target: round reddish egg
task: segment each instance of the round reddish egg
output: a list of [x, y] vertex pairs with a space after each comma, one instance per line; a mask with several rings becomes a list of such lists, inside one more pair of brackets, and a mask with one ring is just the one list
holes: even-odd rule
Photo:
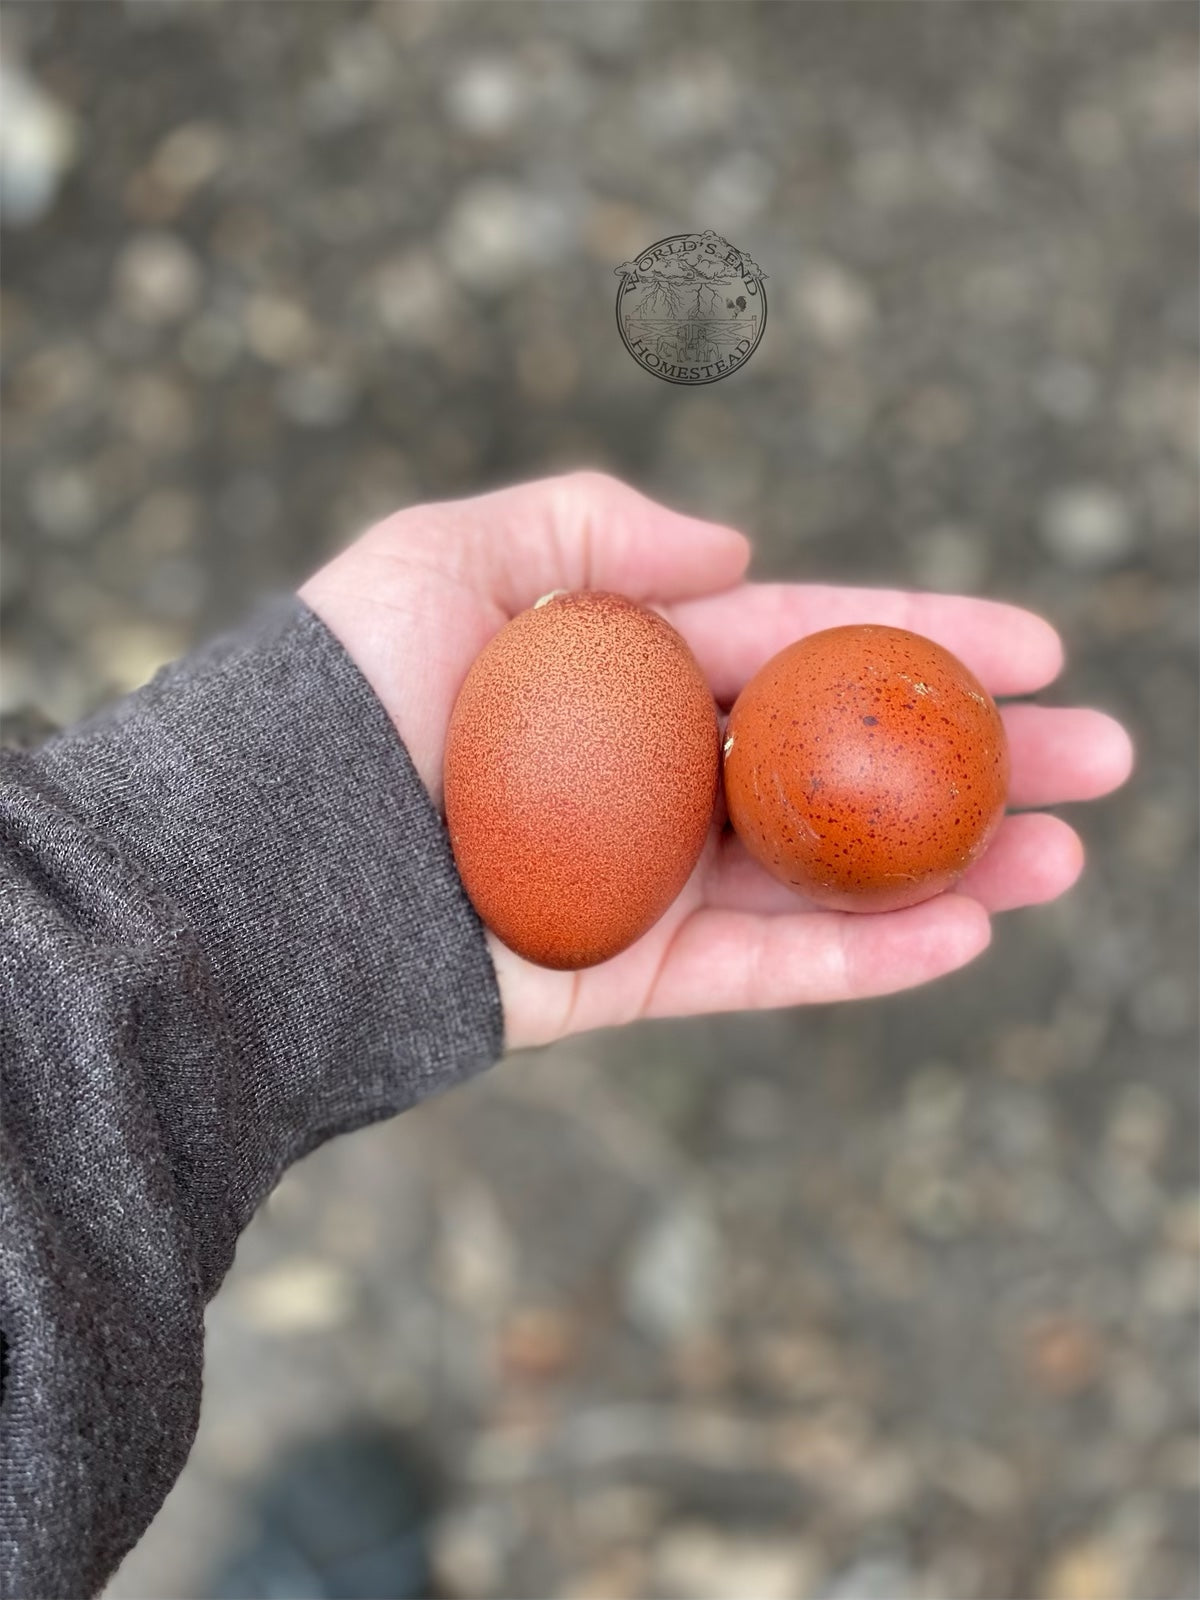
[[730, 822], [751, 855], [772, 875], [824, 907], [855, 911], [886, 911], [914, 904], [947, 889], [985, 849], [1004, 813], [1009, 771], [1007, 742], [998, 709], [971, 672], [950, 652], [921, 635], [887, 625], [836, 627], [810, 635], [779, 652], [747, 683], [730, 713], [725, 738], [724, 784]]
[[445, 756], [445, 808], [451, 842], [463, 884], [483, 921], [515, 952], [540, 965], [574, 970], [607, 960], [634, 942], [665, 912], [692, 873], [708, 833], [719, 782], [719, 728], [715, 703], [700, 668], [679, 632], [655, 613], [616, 593], [559, 592], [515, 618], [495, 636], [472, 665], [451, 714]]

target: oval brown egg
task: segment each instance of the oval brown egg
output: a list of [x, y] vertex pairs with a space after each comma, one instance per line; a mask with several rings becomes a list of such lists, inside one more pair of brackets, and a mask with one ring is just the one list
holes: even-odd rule
[[515, 618], [490, 641], [470, 669], [451, 714], [445, 756], [445, 807], [451, 843], [466, 891], [484, 922], [517, 954], [546, 967], [576, 969], [602, 962], [629, 946], [657, 921], [681, 890], [700, 856], [709, 828], [719, 784], [719, 728], [715, 703], [698, 664], [680, 634], [657, 614], [616, 593], [583, 591], [555, 594]]
[[747, 683], [730, 713], [725, 738], [724, 783], [730, 822], [749, 852], [768, 872], [823, 907], [853, 911], [886, 911], [914, 904], [948, 888], [985, 849], [1004, 813], [1009, 771], [1007, 740], [997, 707], [969, 670], [953, 654], [921, 635], [886, 625], [836, 627], [810, 635], [779, 652]]

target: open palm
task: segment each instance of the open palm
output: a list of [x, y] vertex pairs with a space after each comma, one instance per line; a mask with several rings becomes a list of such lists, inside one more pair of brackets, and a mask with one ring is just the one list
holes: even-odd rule
[[[764, 662], [791, 640], [826, 626], [867, 621], [895, 624], [929, 636], [960, 656], [995, 697], [1028, 695], [1052, 681], [1062, 666], [1062, 644], [1049, 624], [1025, 610], [993, 601], [883, 590], [743, 582], [751, 548], [736, 531], [667, 510], [614, 479], [585, 471], [472, 498], [409, 508], [378, 524], [309, 580], [300, 595], [340, 639], [386, 707], [436, 805], [441, 806], [445, 732], [454, 700], [473, 659], [503, 624], [550, 589], [607, 588], [655, 606], [688, 640], [723, 710]], [[1065, 821], [1024, 808], [1005, 819], [992, 844], [953, 891], [906, 910], [865, 916], [816, 909], [776, 882], [752, 861], [718, 815], [691, 880], [665, 916], [636, 944], [609, 962], [576, 974], [551, 971], [526, 963], [489, 934], [504, 1009], [507, 1044], [514, 1048], [636, 1018], [845, 1000], [890, 992], [931, 980], [966, 963], [988, 945], [990, 913], [1053, 899], [1072, 885], [1082, 868], [1082, 845]], [[1121, 784], [1131, 765], [1130, 741], [1120, 725], [1098, 711], [1015, 704], [1002, 707], [1012, 754], [1011, 806], [1027, 808], [1094, 798]]]

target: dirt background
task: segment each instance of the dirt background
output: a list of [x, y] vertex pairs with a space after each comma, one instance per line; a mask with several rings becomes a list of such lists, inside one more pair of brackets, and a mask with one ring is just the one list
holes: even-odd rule
[[[293, 1171], [250, 1229], [211, 1314], [206, 1409], [190, 1467], [107, 1599], [268, 1592], [220, 1569], [254, 1530], [262, 1485], [297, 1446], [369, 1419], [426, 1461], [434, 1502], [406, 1590], [383, 1561], [365, 1592], [771, 1600], [1044, 1596], [1051, 1600], [1161, 1600], [1197, 1594], [1196, 693], [1197, 15], [1191, 5], [990, 4], [6, 4], [4, 49], [58, 106], [58, 194], [4, 237], [4, 700], [66, 722], [128, 688], [395, 506], [588, 463], [753, 535], [756, 574], [981, 591], [1043, 609], [1067, 636], [1071, 665], [1045, 700], [1102, 705], [1135, 730], [1139, 772], [1111, 802], [1070, 812], [1090, 851], [1086, 879], [1062, 904], [1004, 918], [985, 959], [935, 988], [870, 1004], [633, 1029], [515, 1058], [460, 1093], [321, 1151]], [[655, 381], [629, 359], [614, 328], [615, 265], [659, 237], [698, 225], [726, 234], [768, 272], [768, 332], [749, 365], [727, 382], [690, 390]], [[347, 1540], [344, 1499], [318, 1492], [289, 1548]], [[311, 1574], [276, 1579], [275, 1594], [328, 1593]]]

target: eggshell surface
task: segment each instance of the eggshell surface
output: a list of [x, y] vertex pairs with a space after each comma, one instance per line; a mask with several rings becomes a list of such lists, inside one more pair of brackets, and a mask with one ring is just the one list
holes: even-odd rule
[[1008, 747], [999, 711], [975, 677], [951, 652], [918, 634], [884, 625], [852, 625], [815, 632], [780, 651], [748, 682], [731, 711], [725, 737], [724, 787], [731, 824], [751, 855], [771, 874], [825, 908], [881, 912], [909, 906], [947, 889], [984, 851], [1003, 815], [1009, 779]]
[[468, 672], [449, 721], [444, 769], [447, 824], [460, 876], [482, 920], [517, 954], [546, 967], [576, 969], [603, 962], [633, 943], [664, 913], [686, 883], [704, 847], [719, 783], [720, 744], [716, 706], [703, 674], [682, 637], [662, 617], [624, 597], [599, 590], [556, 594], [510, 621], [488, 644]]

